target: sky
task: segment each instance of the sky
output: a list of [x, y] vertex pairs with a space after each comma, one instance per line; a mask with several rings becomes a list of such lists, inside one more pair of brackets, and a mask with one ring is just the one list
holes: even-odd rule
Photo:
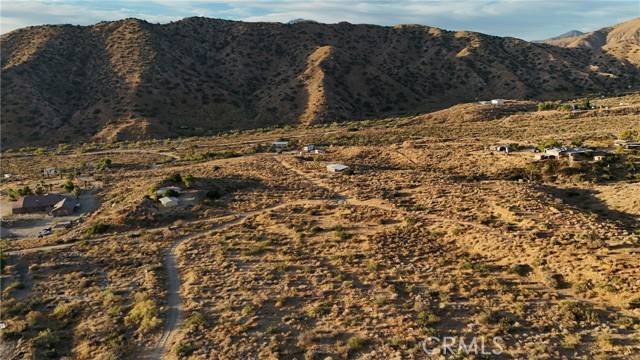
[[640, 16], [640, 0], [452, 0], [448, 1], [390, 0], [359, 1], [355, 0], [173, 0], [104, 0], [100, 1], [84, 0], [49, 0], [33, 1], [0, 0], [0, 32], [4, 33], [26, 26], [48, 24], [63, 24], [90, 25], [98, 22], [133, 17], [156, 23], [165, 23], [186, 17], [197, 16], [247, 21], [285, 22], [299, 18], [328, 23], [345, 21], [356, 24], [362, 23], [384, 25], [407, 24], [418, 24], [438, 27], [450, 30], [467, 30], [502, 36], [511, 36], [529, 40], [545, 39], [572, 30], [591, 31]]

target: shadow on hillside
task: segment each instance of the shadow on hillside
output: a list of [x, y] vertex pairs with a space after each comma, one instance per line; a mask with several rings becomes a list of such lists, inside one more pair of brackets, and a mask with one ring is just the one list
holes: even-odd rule
[[612, 209], [602, 200], [597, 197], [598, 192], [592, 189], [570, 188], [565, 189], [547, 185], [541, 185], [539, 188], [544, 192], [551, 195], [556, 198], [561, 200], [566, 204], [587, 213], [596, 215], [599, 220], [608, 220], [617, 222], [624, 227], [632, 230], [640, 228], [640, 219], [636, 216], [632, 214]]

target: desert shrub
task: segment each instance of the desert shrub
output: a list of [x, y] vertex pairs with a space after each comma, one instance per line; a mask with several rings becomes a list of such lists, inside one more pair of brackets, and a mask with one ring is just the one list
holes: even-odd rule
[[28, 195], [32, 195], [33, 193], [32, 189], [28, 186], [23, 186], [25, 187], [14, 189], [12, 188], [8, 190], [8, 194], [10, 201], [17, 201], [19, 197], [20, 197]]
[[69, 303], [59, 303], [54, 309], [52, 313], [52, 317], [58, 320], [67, 320], [72, 316], [75, 309], [74, 305]]
[[206, 194], [206, 197], [211, 200], [215, 200], [220, 198], [222, 197], [222, 193], [217, 189], [210, 189], [212, 190], [208, 190]]
[[59, 341], [59, 337], [50, 329], [45, 329], [47, 330], [40, 331], [34, 339], [32, 343], [32, 350], [34, 357], [38, 359], [43, 358], [54, 358], [59, 356], [55, 348]]
[[109, 229], [109, 225], [99, 222], [92, 225], [88, 228], [87, 227], [86, 234], [89, 235], [100, 234], [105, 232]]
[[640, 141], [640, 129], [627, 129], [621, 132], [620, 132], [618, 136], [620, 139], [627, 140], [631, 141], [636, 140]]
[[72, 181], [71, 179], [67, 179], [61, 186], [65, 191], [70, 192], [72, 192], [76, 186], [75, 185]]
[[582, 338], [581, 334], [577, 333], [571, 333], [564, 335], [564, 336], [561, 343], [562, 347], [568, 349], [576, 349], [577, 346], [581, 343], [582, 339]]
[[527, 276], [532, 270], [531, 266], [527, 264], [517, 264], [512, 266], [509, 270], [510, 273], [518, 274], [520, 276]]
[[551, 138], [553, 139], [547, 139], [540, 143], [537, 147], [540, 151], [544, 151], [546, 148], [550, 148], [562, 146], [562, 145], [558, 140]]
[[580, 302], [566, 301], [560, 305], [560, 313], [563, 318], [563, 320], [573, 322], [597, 322], [599, 318], [595, 310], [587, 303]]
[[160, 197], [177, 197], [181, 194], [180, 193], [172, 189], [168, 189], [161, 192], [160, 193]]
[[422, 311], [418, 313], [416, 320], [417, 324], [422, 327], [428, 327], [432, 326], [436, 324], [440, 321], [440, 318], [436, 315], [430, 312], [426, 311]]
[[100, 171], [102, 171], [111, 166], [112, 162], [111, 159], [107, 158], [100, 159], [97, 165], [97, 169]]
[[107, 315], [113, 318], [118, 318], [122, 315], [123, 309], [121, 302], [122, 302], [121, 297], [115, 294], [109, 289], [103, 293], [103, 297], [102, 304], [106, 311]]
[[161, 324], [161, 321], [158, 317], [158, 312], [157, 307], [154, 301], [150, 299], [148, 295], [144, 293], [136, 293], [134, 297], [135, 301], [133, 306], [128, 314], [125, 318], [125, 324], [131, 326], [137, 326], [137, 331], [140, 333], [147, 333], [151, 331]]
[[360, 336], [355, 335], [348, 339], [347, 344], [348, 349], [351, 351], [357, 351], [362, 349], [366, 346], [369, 341], [367, 338]]
[[553, 102], [543, 102], [537, 104], [537, 110], [539, 111], [550, 110], [554, 110], [558, 108], [558, 104]]
[[178, 342], [173, 348], [173, 352], [177, 357], [178, 358], [185, 358], [191, 355], [195, 350], [196, 349], [192, 344], [183, 342]]
[[203, 315], [201, 313], [197, 312], [193, 312], [186, 318], [183, 324], [184, 328], [188, 329], [205, 326], [205, 319]]
[[190, 188], [194, 180], [194, 179], [193, 175], [189, 174], [186, 175], [182, 177], [182, 182], [186, 188]]
[[166, 182], [170, 182], [173, 183], [178, 184], [182, 183], [182, 176], [178, 173], [174, 173], [165, 179]]

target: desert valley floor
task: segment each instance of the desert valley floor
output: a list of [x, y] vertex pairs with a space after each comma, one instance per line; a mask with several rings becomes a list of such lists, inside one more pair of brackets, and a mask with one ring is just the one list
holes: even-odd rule
[[[456, 354], [440, 354], [449, 358], [580, 359], [640, 359], [640, 152], [613, 148], [613, 141], [624, 135], [640, 137], [640, 95], [593, 100], [595, 109], [584, 111], [536, 111], [535, 103], [511, 101], [502, 106], [465, 104], [421, 116], [308, 127], [277, 128], [229, 133], [220, 136], [37, 149], [3, 152], [2, 173], [11, 175], [1, 183], [3, 214], [12, 206], [8, 193], [24, 186], [60, 190], [69, 179], [78, 194], [92, 200], [92, 208], [63, 226], [55, 226], [56, 218], [8, 215], [3, 217], [2, 359], [74, 357], [81, 359], [151, 358], [234, 359], [417, 359], [426, 358], [427, 338], [452, 337]], [[602, 161], [534, 160], [533, 148], [550, 143], [611, 150]], [[8, 238], [14, 228], [31, 224], [54, 227], [52, 234], [37, 238], [38, 228], [22, 237]], [[464, 355], [458, 343], [483, 338], [487, 354]], [[163, 206], [157, 201], [158, 191], [169, 186], [172, 190], [178, 206]], [[329, 173], [326, 166], [335, 162], [350, 167], [349, 173]], [[275, 153], [269, 147], [274, 140], [288, 140], [287, 149]], [[506, 153], [489, 149], [494, 144], [509, 144], [514, 150]], [[299, 152], [309, 143], [324, 151]], [[43, 169], [53, 167], [56, 174], [43, 179]]]

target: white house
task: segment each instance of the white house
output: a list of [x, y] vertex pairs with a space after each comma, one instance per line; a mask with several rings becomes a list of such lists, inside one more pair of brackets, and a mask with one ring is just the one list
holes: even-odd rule
[[289, 143], [288, 141], [274, 141], [273, 143], [272, 141], [272, 146], [278, 151], [286, 149], [288, 147]]
[[304, 146], [303, 149], [304, 152], [311, 152], [315, 150], [316, 149], [315, 145], [311, 144]]
[[349, 170], [349, 167], [345, 165], [341, 164], [330, 164], [326, 166], [327, 170], [327, 171], [336, 173], [337, 172], [344, 172]]
[[491, 102], [492, 105], [497, 105], [499, 106], [504, 105], [505, 101], [504, 99], [492, 99]]
[[572, 160], [576, 160], [580, 157], [589, 156], [592, 152], [592, 150], [578, 147], [573, 148], [565, 147], [553, 147], [551, 148], [545, 148], [545, 154], [548, 155], [553, 156], [557, 158], [567, 156], [571, 158]]
[[159, 200], [164, 207], [174, 207], [178, 205], [178, 198], [174, 197], [163, 197], [159, 199]]
[[58, 172], [56, 168], [50, 167], [52, 168], [46, 168], [43, 170], [43, 174], [45, 177], [54, 176], [58, 174]]

